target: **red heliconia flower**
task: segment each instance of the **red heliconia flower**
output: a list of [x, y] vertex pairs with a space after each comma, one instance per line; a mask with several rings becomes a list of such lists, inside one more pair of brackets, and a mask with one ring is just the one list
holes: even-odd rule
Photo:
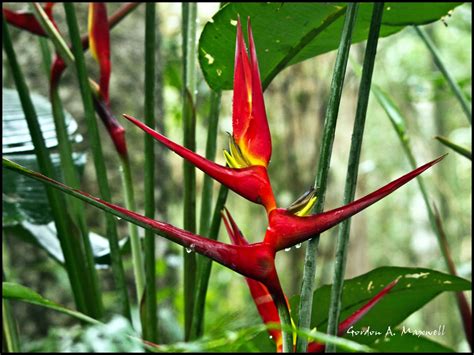
[[216, 180], [225, 185], [238, 194], [255, 203], [263, 205], [268, 213], [277, 207], [266, 168], [271, 158], [271, 138], [265, 111], [263, 96], [258, 65], [250, 23], [248, 21], [248, 31], [250, 59], [247, 53], [242, 33], [240, 18], [237, 25], [237, 36], [234, 77], [233, 118], [233, 133], [230, 137], [229, 150], [224, 152], [228, 167], [224, 167], [206, 159], [191, 151], [173, 142], [129, 115], [124, 115], [127, 119], [151, 135], [157, 140], [176, 153]]
[[[245, 278], [255, 304], [264, 324], [280, 324], [280, 319], [277, 308], [270, 293], [264, 284], [249, 278]], [[397, 278], [389, 284], [378, 293], [368, 302], [339, 324], [338, 331], [338, 335], [342, 336], [347, 329], [358, 321], [384, 297], [397, 283], [399, 279]], [[228, 210], [224, 209], [225, 213], [221, 212], [222, 218], [229, 236], [234, 245], [247, 245], [249, 244], [238, 227]], [[269, 329], [268, 331], [272, 340], [276, 343], [277, 352], [282, 352], [282, 335], [280, 329]], [[311, 341], [308, 345], [308, 352], [323, 352], [326, 345]], [[290, 304], [286, 301], [288, 308]]]
[[231, 143], [231, 152], [226, 154], [228, 161], [233, 163], [237, 163], [238, 167], [257, 165], [268, 166], [272, 154], [271, 137], [266, 115], [263, 95], [255, 46], [249, 17], [247, 22], [247, 26], [250, 60], [247, 54], [246, 46], [243, 38], [240, 18], [239, 16], [237, 26], [237, 32], [234, 71], [233, 110], [232, 122], [233, 124], [233, 139], [238, 148], [237, 156], [235, 156]]
[[[107, 16], [106, 3], [89, 3], [89, 36], [83, 36], [81, 40], [83, 49], [87, 50], [90, 46], [92, 54], [99, 64], [100, 68], [100, 80], [99, 85], [95, 90], [98, 95], [94, 95], [94, 102], [97, 113], [105, 125], [118, 153], [122, 156], [126, 156], [127, 150], [125, 136], [125, 130], [111, 112], [109, 98], [109, 84], [111, 72], [110, 51], [110, 28], [121, 18], [127, 13], [122, 10], [125, 8], [130, 8], [130, 4], [124, 6], [113, 16], [109, 19]], [[7, 21], [12, 24], [36, 34], [46, 36], [46, 34], [36, 19], [33, 14], [25, 12], [14, 12], [7, 9], [3, 9], [4, 15]], [[66, 67], [64, 60], [56, 53], [51, 67], [50, 76], [50, 93], [57, 89], [61, 75]], [[52, 8], [55, 3], [46, 3], [44, 10], [56, 28], [56, 24], [52, 15]]]
[[100, 93], [108, 106], [109, 102], [109, 84], [111, 72], [110, 49], [110, 38], [106, 4], [104, 3], [99, 3], [93, 2], [89, 4], [89, 22], [88, 26], [89, 32], [89, 41], [91, 53], [99, 64], [100, 68]]
[[[34, 15], [31, 12], [22, 10], [20, 11], [13, 11], [6, 8], [2, 8], [3, 14], [6, 21], [10, 24], [21, 29], [26, 30], [34, 34], [42, 36], [47, 36], [40, 23], [36, 19]], [[47, 2], [43, 8], [45, 12], [49, 18], [54, 24], [52, 13], [53, 7], [56, 3], [52, 2]]]
[[242, 168], [232, 168], [223, 166], [211, 161], [192, 151], [170, 140], [158, 132], [152, 129], [132, 116], [124, 114], [124, 117], [152, 136], [168, 148], [176, 153], [194, 165], [205, 173], [243, 197], [253, 202], [264, 205], [268, 212], [274, 209], [276, 206], [266, 167], [260, 165], [250, 166]]
[[333, 210], [309, 216], [299, 216], [286, 209], [278, 208], [270, 212], [269, 219], [269, 223], [264, 240], [264, 242], [273, 245], [276, 251], [284, 249], [300, 243], [308, 239], [314, 235], [325, 231], [346, 219], [354, 215], [393, 192], [444, 158], [444, 155], [410, 172], [362, 198], [346, 205]]

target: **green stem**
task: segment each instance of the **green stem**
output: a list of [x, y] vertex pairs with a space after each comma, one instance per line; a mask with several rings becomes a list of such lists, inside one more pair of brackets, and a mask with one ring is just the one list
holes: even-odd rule
[[[184, 146], [189, 149], [194, 151], [196, 147], [195, 136], [195, 106], [196, 74], [196, 25], [197, 3], [182, 3], [183, 60], [183, 109], [182, 114], [184, 134]], [[196, 276], [196, 260], [194, 252], [189, 252], [183, 249], [184, 268], [185, 340], [189, 340], [190, 336], [194, 307]], [[194, 166], [185, 161], [183, 164], [184, 180], [184, 229], [194, 233], [196, 230], [196, 191], [195, 170]]]
[[[155, 54], [161, 48], [157, 47], [155, 32], [160, 30], [156, 23], [156, 4], [152, 3], [146, 3], [145, 36], [145, 96], [144, 109], [145, 123], [150, 127], [155, 128], [155, 79], [156, 75]], [[156, 280], [155, 255], [155, 237], [153, 233], [149, 231], [145, 231], [145, 283], [145, 298], [144, 303], [145, 314], [142, 320], [143, 334], [143, 339], [157, 343], [157, 329], [158, 325], [157, 312], [156, 289], [155, 278]], [[145, 134], [144, 143], [144, 154], [145, 158], [144, 165], [144, 174], [145, 216], [151, 218], [155, 218], [155, 179], [154, 166], [155, 162], [154, 143], [152, 136]]]
[[[212, 267], [212, 260], [202, 257], [198, 258], [198, 266], [199, 274], [196, 297], [195, 308], [195, 313], [193, 318], [191, 339], [197, 338], [203, 335], [204, 331], [205, 307], [205, 303], [209, 282], [210, 275]], [[217, 240], [218, 235], [221, 222], [221, 212], [224, 207], [228, 193], [228, 188], [223, 185], [221, 185], [215, 205], [213, 214], [208, 233], [206, 235], [210, 239]]]
[[74, 60], [74, 57], [71, 51], [62, 37], [39, 3], [32, 3], [31, 9], [36, 19], [41, 25], [44, 30], [48, 33], [50, 39], [52, 40], [57, 51], [66, 64], [69, 65], [73, 64]]
[[285, 300], [275, 301], [277, 307], [281, 325], [282, 327], [282, 351], [285, 353], [293, 352], [293, 332], [294, 330], [292, 326], [291, 318], [288, 307]]
[[[83, 312], [87, 312], [87, 307], [85, 299], [84, 280], [81, 268], [82, 264], [80, 257], [78, 253], [80, 249], [75, 242], [76, 238], [70, 238], [71, 231], [75, 231], [74, 226], [71, 222], [69, 217], [64, 209], [65, 203], [64, 197], [50, 188], [46, 188], [46, 193], [52, 212], [62, 251], [64, 255], [66, 268], [77, 308]], [[54, 168], [44, 141], [34, 106], [31, 100], [30, 93], [15, 54], [5, 19], [2, 16], [2, 33], [3, 45], [11, 70], [14, 81], [18, 92], [29, 130], [35, 149], [35, 153], [37, 158], [39, 169], [44, 175], [55, 178]]]
[[[14, 316], [12, 307], [9, 300], [2, 298], [2, 334], [3, 340], [2, 347], [2, 351], [9, 352], [21, 352], [17, 323]], [[2, 282], [7, 282], [5, 272], [2, 266]], [[5, 241], [2, 229], [2, 231], [2, 240]], [[3, 245], [3, 253], [5, 253], [5, 245]]]
[[[350, 3], [347, 8], [345, 20], [338, 51], [331, 86], [330, 96], [326, 112], [318, 168], [314, 185], [317, 190], [318, 198], [315, 208], [315, 212], [319, 213], [323, 211], [330, 163], [339, 107], [340, 103], [351, 42], [352, 34], [358, 7], [358, 3]], [[319, 235], [315, 235], [309, 242], [306, 252], [303, 279], [299, 309], [299, 318], [298, 327], [304, 329], [309, 329], [310, 325], [316, 268], [317, 248], [319, 241]], [[306, 352], [307, 346], [307, 338], [298, 336], [296, 348], [297, 352]]]
[[[103, 306], [99, 283], [93, 255], [91, 243], [89, 237], [89, 230], [87, 225], [84, 204], [71, 197], [64, 197], [71, 208], [71, 212], [74, 217], [73, 220], [77, 224], [79, 232], [82, 236], [77, 241], [78, 244], [82, 244], [81, 253], [81, 257], [85, 271], [83, 276], [87, 279], [87, 291], [85, 295], [89, 310], [88, 315], [100, 319], [103, 315]], [[56, 85], [51, 87], [50, 98], [60, 157], [61, 169], [63, 173], [66, 184], [75, 188], [80, 188], [80, 181], [77, 170], [74, 164], [72, 147], [68, 135], [63, 108], [59, 94], [59, 87]], [[47, 57], [44, 60], [46, 66]]]
[[[139, 308], [142, 300], [145, 282], [145, 278], [143, 260], [141, 249], [141, 245], [138, 233], [138, 229], [137, 226], [129, 223], [128, 225], [130, 237], [132, 256], [132, 260], [138, 304]], [[124, 156], [120, 155], [120, 169], [124, 193], [125, 195], [125, 205], [128, 210], [136, 211], [134, 192], [132, 181], [130, 164], [128, 155]]]
[[52, 63], [51, 58], [51, 53], [48, 42], [47, 38], [42, 37], [38, 37], [38, 39], [42, 56], [42, 59], [43, 67], [46, 77], [49, 78], [50, 76], [50, 71]]
[[415, 30], [420, 37], [423, 41], [431, 53], [434, 61], [438, 68], [442, 73], [462, 107], [465, 114], [470, 123], [472, 123], [472, 114], [471, 105], [466, 98], [462, 92], [458, 84], [451, 75], [441, 59], [441, 57], [436, 47], [425, 31], [417, 26], [414, 26]]
[[[346, 179], [343, 205], [348, 204], [354, 200], [355, 195], [360, 157], [371, 85], [373, 71], [384, 6], [384, 3], [374, 3], [374, 5], [364, 61], [355, 118], [350, 150]], [[339, 225], [337, 247], [332, 289], [331, 292], [327, 334], [331, 335], [337, 335], [341, 304], [342, 288], [343, 286], [351, 219], [347, 219]], [[336, 349], [334, 344], [328, 344], [325, 352], [335, 352]]]
[[[83, 99], [84, 112], [88, 128], [89, 141], [92, 149], [97, 179], [101, 196], [105, 201], [111, 201], [111, 195], [101, 146], [101, 142], [94, 112], [94, 108], [92, 96], [89, 86], [83, 51], [74, 7], [73, 3], [64, 3], [64, 7], [74, 55], [77, 74], [80, 86], [82, 101]], [[116, 285], [119, 291], [119, 295], [122, 315], [131, 321], [130, 308], [123, 267], [118, 240], [117, 226], [115, 218], [107, 214], [106, 217], [106, 227], [110, 245], [112, 264], [112, 268]]]

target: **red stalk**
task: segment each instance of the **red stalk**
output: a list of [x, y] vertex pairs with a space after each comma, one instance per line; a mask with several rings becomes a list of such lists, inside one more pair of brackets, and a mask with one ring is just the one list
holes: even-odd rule
[[[280, 319], [277, 308], [270, 293], [265, 285], [257, 281], [250, 278], [246, 278], [246, 281], [255, 304], [264, 324], [274, 323], [276, 324], [280, 324]], [[224, 209], [225, 213], [221, 212], [222, 218], [229, 236], [234, 245], [248, 245], [248, 242], [240, 231], [231, 215], [226, 208]], [[277, 349], [281, 351], [282, 343], [282, 335], [280, 329], [269, 329], [268, 332], [277, 345]]]
[[285, 209], [279, 208], [270, 212], [269, 221], [269, 225], [265, 237], [264, 242], [273, 245], [276, 251], [291, 247], [310, 238], [315, 234], [319, 234], [334, 226], [344, 220], [354, 215], [385, 197], [399, 188], [444, 158], [444, 155], [412, 171], [364, 197], [342, 207], [329, 211], [314, 215], [303, 217], [296, 216]]
[[175, 143], [138, 120], [131, 116], [124, 114], [124, 117], [152, 136], [157, 140], [176, 153], [219, 182], [225, 185], [241, 196], [253, 202], [264, 205], [268, 212], [275, 208], [276, 204], [274, 198], [266, 168], [262, 166], [258, 165], [240, 169], [234, 169], [222, 166], [210, 161], [186, 148], [180, 145]]

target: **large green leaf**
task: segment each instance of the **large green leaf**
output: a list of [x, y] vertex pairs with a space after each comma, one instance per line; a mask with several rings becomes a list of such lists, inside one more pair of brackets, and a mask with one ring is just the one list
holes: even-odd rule
[[[423, 268], [393, 267], [380, 267], [360, 276], [344, 281], [341, 312], [340, 320], [344, 320], [368, 301], [385, 286], [396, 278], [400, 278], [398, 284], [358, 322], [353, 326], [352, 330], [360, 330], [364, 327], [368, 327], [375, 333], [371, 335], [365, 334], [346, 334], [345, 337], [362, 344], [372, 344], [379, 338], [384, 338], [389, 326], [393, 329], [410, 315], [444, 291], [462, 291], [471, 289], [471, 283], [464, 279], [437, 271]], [[311, 327], [315, 327], [320, 331], [326, 331], [331, 285], [325, 285], [315, 291], [312, 314]], [[293, 312], [297, 311], [298, 297], [292, 297], [291, 302]]]
[[64, 307], [56, 303], [44, 298], [40, 295], [34, 291], [27, 287], [23, 286], [19, 284], [8, 282], [2, 282], [2, 298], [7, 299], [18, 300], [34, 304], [52, 309], [71, 316], [91, 324], [101, 324], [100, 322], [80, 312], [75, 311]]
[[[264, 89], [278, 73], [286, 67], [304, 60], [333, 50], [338, 47], [344, 20], [345, 3], [236, 3], [227, 4], [214, 15], [211, 21], [206, 24], [200, 37], [198, 50], [199, 60], [205, 79], [213, 90], [232, 90], [237, 16], [239, 15], [245, 24], [247, 17], [251, 18], [262, 81]], [[405, 26], [426, 24], [440, 19], [461, 3], [385, 3], [385, 8], [380, 35], [382, 37], [388, 36], [402, 30]], [[351, 42], [356, 43], [367, 39], [373, 5], [369, 3], [360, 3], [357, 20]]]

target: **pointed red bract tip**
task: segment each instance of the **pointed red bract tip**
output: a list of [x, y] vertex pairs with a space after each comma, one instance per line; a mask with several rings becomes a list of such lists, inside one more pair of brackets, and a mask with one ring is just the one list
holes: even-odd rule
[[233, 136], [240, 149], [247, 159], [254, 165], [260, 165], [267, 166], [271, 157], [271, 137], [266, 116], [262, 89], [254, 41], [251, 28], [250, 21], [248, 21], [248, 31], [250, 59], [247, 53], [246, 47], [242, 32], [241, 22], [239, 17], [237, 23], [236, 49], [234, 69], [233, 112]]
[[284, 209], [279, 208], [272, 211], [269, 216], [269, 224], [264, 241], [274, 246], [276, 250], [281, 250], [293, 246], [327, 230], [346, 219], [354, 215], [387, 196], [423, 172], [443, 159], [447, 155], [444, 155], [424, 165], [423, 165], [360, 199], [339, 208], [329, 211], [309, 216], [301, 217], [295, 215]]
[[267, 171], [265, 167], [257, 165], [239, 169], [228, 168], [215, 163], [184, 147], [172, 141], [158, 132], [152, 129], [132, 116], [124, 114], [125, 118], [136, 125], [144, 131], [152, 136], [161, 143], [185, 159], [211, 177], [243, 197], [255, 203], [263, 205], [266, 209], [268, 213], [276, 208], [276, 204]]
[[110, 37], [106, 3], [90, 3], [89, 8], [89, 37], [90, 49], [93, 56], [99, 64], [100, 68], [100, 94], [108, 105], [109, 103], [109, 84], [111, 72], [110, 49]]
[[94, 102], [96, 111], [107, 130], [113, 142], [117, 152], [123, 157], [127, 157], [127, 149], [125, 133], [125, 129], [118, 121], [111, 111], [110, 106], [103, 101], [98, 99], [94, 97]]

